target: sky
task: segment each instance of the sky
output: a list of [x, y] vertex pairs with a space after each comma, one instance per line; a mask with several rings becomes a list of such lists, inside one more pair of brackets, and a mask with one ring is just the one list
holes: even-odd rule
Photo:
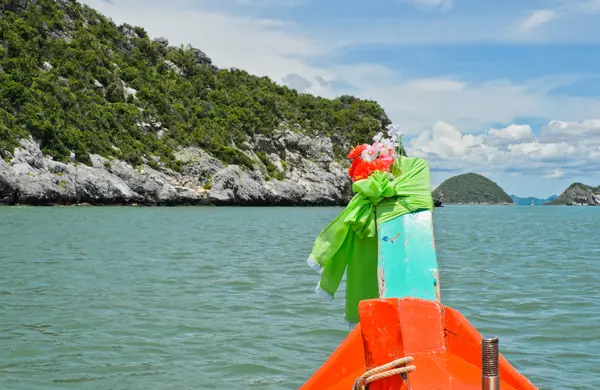
[[426, 158], [430, 163], [433, 188], [449, 177], [460, 173], [475, 172], [490, 177], [511, 195], [545, 197], [562, 192], [569, 184], [577, 181], [596, 186], [600, 184], [600, 0], [221, 0], [83, 0], [89, 5], [112, 18], [115, 23], [127, 23], [144, 27], [152, 37], [167, 37], [171, 45], [190, 44], [204, 51], [218, 67], [237, 67], [305, 92], [327, 97], [349, 94], [379, 102], [394, 123], [405, 133], [404, 144], [409, 155]]

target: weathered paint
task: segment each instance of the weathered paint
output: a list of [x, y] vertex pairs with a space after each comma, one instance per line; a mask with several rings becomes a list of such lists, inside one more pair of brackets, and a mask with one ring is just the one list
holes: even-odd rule
[[379, 244], [378, 267], [379, 293], [381, 298], [402, 298], [409, 297], [420, 298], [440, 302], [439, 276], [436, 255], [431, 211], [426, 210], [404, 215], [389, 221], [378, 224], [378, 238]]

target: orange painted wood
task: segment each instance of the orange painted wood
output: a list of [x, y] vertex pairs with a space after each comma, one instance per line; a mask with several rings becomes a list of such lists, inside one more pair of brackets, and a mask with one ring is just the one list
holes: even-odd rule
[[[381, 299], [364, 301], [359, 304], [360, 323], [320, 369], [302, 386], [300, 390], [351, 390], [355, 380], [369, 368], [387, 363], [400, 357], [413, 356], [416, 371], [409, 374], [407, 384], [398, 375], [390, 380], [375, 381], [371, 385], [371, 390], [481, 390], [481, 335], [475, 328], [461, 313], [453, 309], [430, 301], [413, 298]], [[500, 361], [501, 390], [538, 390], [535, 386], [521, 374], [501, 355]], [[502, 351], [502, 339], [499, 347]]]
[[354, 384], [356, 379], [366, 371], [366, 367], [364, 359], [364, 352], [362, 335], [360, 325], [357, 325], [317, 372], [299, 389], [302, 390], [333, 390], [338, 389], [351, 390]]
[[[444, 307], [444, 318], [446, 337], [447, 350], [464, 360], [480, 368], [481, 365], [481, 335], [471, 323], [459, 312], [449, 307]], [[536, 389], [529, 380], [522, 375], [500, 354], [499, 359], [499, 369], [501, 381], [518, 389]], [[500, 350], [502, 350], [502, 340], [500, 340]]]
[[403, 345], [405, 354], [411, 356], [416, 353], [437, 352], [442, 351], [445, 347], [445, 340], [443, 324], [442, 306], [436, 302], [428, 300], [416, 298], [404, 299], [399, 301], [399, 314]]
[[[398, 299], [374, 299], [360, 302], [359, 307], [359, 312], [367, 370], [386, 364], [394, 360], [404, 357], [404, 352], [400, 324], [399, 320], [400, 316]], [[405, 389], [404, 381], [400, 375], [390, 377], [371, 382], [369, 390], [394, 390]]]

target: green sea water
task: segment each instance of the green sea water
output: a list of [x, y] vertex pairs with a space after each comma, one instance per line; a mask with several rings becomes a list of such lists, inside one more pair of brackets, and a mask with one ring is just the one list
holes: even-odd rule
[[[37, 389], [296, 389], [319, 367], [347, 334], [343, 318], [343, 288], [334, 302], [321, 301], [313, 291], [319, 276], [304, 263], [317, 234], [342, 210], [338, 208], [168, 208], [70, 207], [52, 208], [0, 207], [0, 389], [16, 390]], [[540, 389], [600, 389], [600, 207], [563, 207], [450, 206], [435, 210], [436, 245], [439, 259], [443, 303], [460, 310], [482, 333], [500, 336], [501, 352]]]

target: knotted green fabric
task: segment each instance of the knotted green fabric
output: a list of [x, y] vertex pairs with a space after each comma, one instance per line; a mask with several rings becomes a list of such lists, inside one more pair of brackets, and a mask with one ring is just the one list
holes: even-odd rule
[[[358, 313], [358, 305], [361, 300], [378, 298], [377, 265], [378, 257], [377, 224], [384, 222], [414, 211], [428, 209], [433, 211], [433, 201], [431, 196], [429, 166], [425, 160], [417, 158], [410, 158], [402, 156], [396, 160], [392, 168], [394, 179], [390, 180], [388, 172], [375, 172], [369, 178], [355, 182], [352, 188], [356, 194], [343, 212], [318, 235], [308, 260], [309, 265], [322, 273], [316, 292], [325, 293], [331, 300], [336, 292], [347, 267], [345, 319], [356, 324], [359, 320]], [[376, 206], [383, 201], [387, 204], [380, 209], [376, 216]]]

